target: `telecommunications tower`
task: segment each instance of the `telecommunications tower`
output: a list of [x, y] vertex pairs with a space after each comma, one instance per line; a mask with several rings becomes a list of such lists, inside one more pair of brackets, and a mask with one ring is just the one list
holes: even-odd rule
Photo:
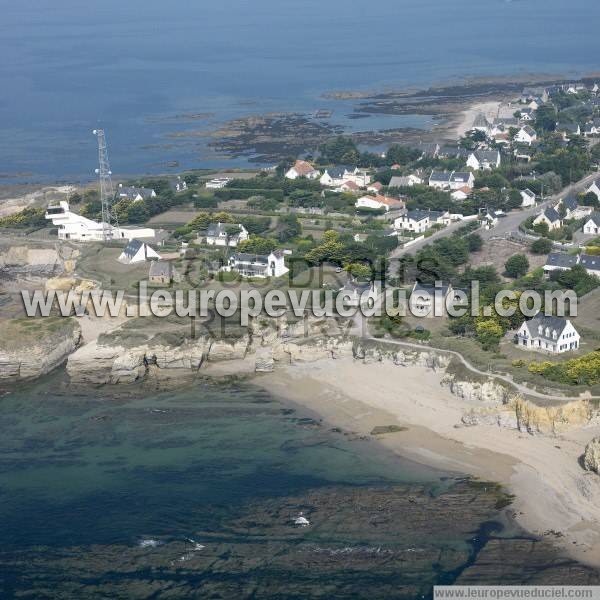
[[99, 177], [103, 236], [105, 242], [112, 239], [114, 230], [118, 228], [118, 221], [117, 216], [112, 210], [112, 205], [114, 198], [114, 191], [111, 177], [112, 173], [110, 170], [105, 133], [103, 129], [93, 130], [93, 134], [97, 136], [98, 142], [99, 168], [95, 170]]

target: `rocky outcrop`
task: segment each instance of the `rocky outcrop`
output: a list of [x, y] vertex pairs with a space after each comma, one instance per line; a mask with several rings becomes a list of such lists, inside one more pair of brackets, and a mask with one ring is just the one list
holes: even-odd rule
[[583, 463], [586, 470], [596, 472], [594, 473], [600, 474], [600, 437], [596, 437], [589, 442], [586, 447], [583, 459]]
[[472, 380], [458, 380], [455, 375], [449, 374], [442, 379], [442, 385], [446, 385], [453, 394], [463, 399], [494, 406], [508, 403], [512, 396], [510, 390], [505, 386], [499, 383], [491, 377], [482, 381]]
[[151, 341], [129, 348], [119, 344], [114, 345], [104, 340], [91, 342], [70, 356], [67, 365], [67, 371], [72, 381], [79, 383], [100, 384], [132, 383], [143, 377], [152, 369], [160, 371], [180, 372], [195, 372], [207, 361], [215, 362], [245, 358], [249, 344], [249, 337], [233, 340], [223, 340], [215, 341], [207, 336], [202, 336], [197, 339], [186, 341], [178, 345], [156, 344]]
[[[0, 349], [0, 379], [9, 381], [30, 380], [45, 375], [64, 363], [80, 344], [81, 332], [79, 325], [72, 320], [65, 321], [61, 326], [46, 329], [42, 326], [22, 326], [22, 331], [13, 323], [4, 326], [5, 334], [7, 338], [2, 340], [2, 345]], [[8, 336], [14, 336], [20, 333], [22, 337], [15, 339], [8, 339]]]

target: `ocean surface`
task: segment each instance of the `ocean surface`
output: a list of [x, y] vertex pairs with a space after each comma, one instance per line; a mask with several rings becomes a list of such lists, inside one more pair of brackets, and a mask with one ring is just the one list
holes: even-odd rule
[[353, 104], [323, 100], [322, 93], [332, 90], [364, 90], [411, 87], [435, 83], [454, 83], [479, 76], [542, 74], [573, 76], [598, 71], [600, 4], [595, 0], [389, 0], [362, 1], [306, 0], [300, 4], [277, 0], [171, 0], [106, 0], [102, 2], [18, 0], [0, 0], [0, 174], [4, 181], [86, 181], [94, 176], [96, 149], [92, 129], [102, 126], [107, 130], [113, 174], [117, 177], [132, 173], [153, 173], [194, 168], [241, 165], [246, 159], [229, 162], [206, 149], [206, 138], [173, 139], [169, 133], [213, 129], [229, 119], [273, 111], [311, 111], [334, 108], [333, 122], [351, 130], [430, 126], [429, 117], [407, 115], [348, 120]]
[[[201, 381], [186, 390], [159, 392], [150, 387], [89, 390], [71, 387], [62, 372], [0, 396], [0, 597], [75, 598], [197, 598], [294, 597], [419, 597], [430, 594], [433, 583], [451, 581], [472, 561], [490, 533], [502, 529], [496, 522], [496, 499], [460, 479], [386, 453], [378, 444], [332, 428], [247, 384], [210, 384]], [[311, 523], [308, 528], [297, 528], [293, 520], [304, 513]], [[325, 593], [333, 581], [336, 589]]]

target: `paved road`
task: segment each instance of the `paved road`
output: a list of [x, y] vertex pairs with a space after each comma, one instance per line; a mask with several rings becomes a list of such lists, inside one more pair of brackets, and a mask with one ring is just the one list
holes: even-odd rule
[[456, 223], [452, 223], [443, 229], [441, 229], [423, 240], [412, 245], [407, 248], [397, 248], [389, 255], [390, 263], [390, 273], [396, 273], [397, 268], [398, 259], [406, 254], [412, 254], [434, 241], [452, 235], [457, 230], [471, 222], [469, 221], [457, 221]]
[[600, 176], [596, 172], [565, 188], [560, 192], [550, 197], [543, 202], [534, 207], [528, 209], [517, 211], [513, 211], [504, 217], [499, 219], [498, 225], [489, 230], [480, 231], [479, 233], [483, 239], [488, 239], [493, 237], [502, 236], [519, 231], [519, 225], [529, 217], [538, 214], [542, 209], [554, 204], [559, 200], [573, 193], [577, 193], [588, 187], [593, 181]]

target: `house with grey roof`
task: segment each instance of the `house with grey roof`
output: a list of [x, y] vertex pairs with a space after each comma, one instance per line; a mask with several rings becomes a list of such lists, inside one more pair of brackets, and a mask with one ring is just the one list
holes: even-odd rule
[[423, 233], [429, 229], [433, 224], [431, 217], [431, 211], [419, 209], [415, 209], [407, 212], [394, 220], [394, 228], [398, 230], [408, 231], [418, 233]]
[[562, 220], [559, 214], [554, 207], [549, 207], [544, 210], [534, 219], [533, 224], [534, 225], [545, 223], [548, 227], [549, 230], [561, 229], [562, 225]]
[[522, 349], [557, 354], [578, 350], [580, 343], [580, 336], [570, 320], [562, 317], [538, 315], [532, 319], [524, 322], [515, 335], [515, 343]]
[[169, 180], [169, 186], [171, 190], [175, 193], [179, 193], [187, 190], [187, 182], [180, 176], [178, 176]]
[[500, 167], [501, 162], [501, 156], [499, 151], [495, 150], [476, 150], [469, 155], [466, 162], [467, 166], [476, 170], [489, 170]]
[[464, 298], [458, 289], [456, 291], [450, 283], [446, 284], [442, 281], [436, 282], [436, 285], [424, 284], [417, 281], [413, 286], [409, 300], [409, 305], [410, 311], [414, 316], [423, 317], [445, 316], [449, 305], [454, 304], [458, 305], [464, 302]]
[[595, 211], [589, 216], [588, 220], [584, 223], [583, 230], [583, 234], [594, 235], [600, 235], [600, 213]]
[[522, 190], [520, 192], [522, 200], [521, 207], [524, 208], [530, 207], [535, 205], [536, 201], [536, 196], [534, 192], [527, 188], [528, 189]]
[[433, 171], [430, 176], [428, 186], [440, 189], [444, 189], [449, 188], [452, 175], [452, 172], [439, 172]]
[[600, 256], [591, 255], [585, 254], [581, 254], [579, 264], [585, 268], [588, 274], [600, 277]]
[[287, 273], [289, 270], [285, 265], [283, 250], [276, 250], [267, 255], [262, 255], [247, 253], [238, 253], [231, 255], [227, 265], [223, 266], [221, 270], [228, 272], [234, 271], [245, 277], [265, 278], [272, 277], [279, 277]]
[[416, 175], [412, 174], [406, 176], [393, 176], [390, 180], [388, 187], [411, 187], [415, 185], [419, 185], [423, 183], [422, 179]]
[[204, 237], [205, 243], [212, 246], [231, 247], [235, 247], [241, 242], [249, 238], [249, 233], [242, 224], [232, 224], [219, 222], [210, 224], [205, 232], [204, 236], [199, 236], [200, 238]]
[[547, 278], [555, 271], [567, 271], [579, 265], [586, 269], [587, 273], [600, 278], [600, 256], [591, 255], [583, 253], [578, 254], [552, 253], [548, 256], [544, 268], [544, 272]]
[[150, 285], [169, 285], [178, 278], [176, 271], [171, 262], [159, 260], [151, 262], [148, 279]]
[[161, 258], [157, 252], [146, 243], [138, 239], [132, 239], [125, 247], [117, 259], [121, 264], [133, 264], [143, 262], [150, 260], [157, 260]]
[[576, 136], [581, 135], [581, 129], [578, 123], [573, 123], [559, 122], [556, 126], [556, 131], [562, 134], [564, 138], [568, 138], [572, 136]]
[[521, 127], [514, 137], [514, 141], [520, 143], [526, 144], [531, 146], [533, 143], [537, 141], [537, 133], [530, 125], [525, 125]]
[[119, 187], [117, 188], [116, 197], [122, 199], [127, 199], [135, 202], [145, 200], [156, 197], [156, 193], [154, 189], [142, 187], [126, 186], [119, 184]]
[[463, 172], [454, 171], [450, 172], [439, 172], [433, 171], [429, 179], [429, 186], [439, 189], [457, 190], [466, 187], [472, 188], [474, 184], [475, 180], [473, 173], [467, 171]]
[[547, 278], [553, 271], [564, 271], [572, 269], [576, 265], [578, 264], [579, 259], [578, 255], [575, 255], [563, 253], [550, 253], [546, 259], [546, 263], [543, 268]]

